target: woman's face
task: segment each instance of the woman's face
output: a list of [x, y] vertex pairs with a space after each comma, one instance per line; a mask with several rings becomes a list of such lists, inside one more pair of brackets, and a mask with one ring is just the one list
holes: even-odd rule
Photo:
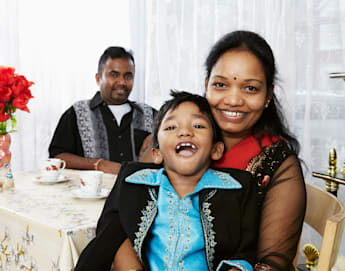
[[232, 50], [223, 54], [218, 60], [212, 69], [209, 79], [206, 80], [206, 96], [211, 107], [214, 116], [222, 131], [225, 141], [227, 137], [236, 138], [240, 140], [251, 134], [253, 126], [258, 120], [262, 114], [268, 100], [266, 79], [262, 64], [255, 55], [248, 51], [244, 50]]

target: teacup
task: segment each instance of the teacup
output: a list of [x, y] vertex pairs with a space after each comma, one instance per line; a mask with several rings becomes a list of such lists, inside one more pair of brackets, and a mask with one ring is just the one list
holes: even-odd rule
[[65, 168], [66, 164], [67, 163], [63, 160], [56, 158], [51, 158], [42, 162], [42, 171], [41, 169], [42, 175], [43, 177], [51, 179], [58, 179], [62, 170]]
[[100, 194], [102, 187], [103, 173], [102, 171], [90, 170], [85, 170], [80, 173], [80, 189], [82, 193], [89, 195], [93, 195], [95, 196]]

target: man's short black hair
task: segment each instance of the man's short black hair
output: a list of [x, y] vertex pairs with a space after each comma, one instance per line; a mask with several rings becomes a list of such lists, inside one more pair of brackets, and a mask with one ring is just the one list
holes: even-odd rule
[[208, 103], [206, 98], [196, 94], [188, 93], [190, 92], [171, 90], [170, 94], [173, 98], [167, 101], [163, 104], [158, 112], [155, 117], [153, 124], [153, 138], [152, 140], [153, 144], [153, 148], [159, 148], [158, 137], [158, 131], [161, 123], [163, 119], [169, 110], [173, 110], [177, 108], [181, 103], [187, 102], [191, 102], [198, 106], [200, 112], [206, 115], [209, 119], [212, 126], [213, 132], [213, 143], [217, 142], [222, 141], [221, 131], [214, 118], [212, 114], [211, 109]]
[[133, 55], [131, 51], [126, 51], [123, 47], [119, 47], [113, 46], [107, 48], [102, 55], [99, 60], [98, 67], [98, 74], [101, 74], [103, 69], [103, 67], [108, 58], [114, 59], [117, 58], [124, 58], [132, 61], [135, 66], [134, 58]]

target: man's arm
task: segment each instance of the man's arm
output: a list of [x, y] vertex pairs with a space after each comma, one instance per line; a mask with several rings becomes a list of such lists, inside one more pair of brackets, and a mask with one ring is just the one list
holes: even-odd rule
[[64, 152], [66, 153], [61, 153], [55, 156], [56, 158], [60, 158], [66, 162], [66, 168], [75, 169], [94, 170], [98, 170], [102, 171], [106, 173], [118, 174], [121, 164], [119, 163], [106, 160], [102, 159], [92, 158], [87, 158], [83, 157], [70, 153]]
[[55, 131], [51, 142], [49, 148], [49, 156], [59, 158], [66, 162], [66, 168], [75, 169], [85, 169], [92, 170], [96, 169], [108, 173], [117, 174], [121, 165], [119, 163], [101, 159], [99, 158], [85, 158], [77, 125], [76, 120], [76, 115], [73, 107], [70, 107], [61, 117]]

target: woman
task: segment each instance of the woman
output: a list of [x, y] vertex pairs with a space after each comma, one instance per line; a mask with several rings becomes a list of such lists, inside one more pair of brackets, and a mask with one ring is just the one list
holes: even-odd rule
[[[273, 54], [271, 48], [263, 38], [253, 32], [245, 31], [235, 31], [224, 36], [213, 47], [206, 61], [206, 97], [211, 107], [215, 118], [222, 131], [226, 152], [221, 160], [214, 163], [214, 167], [236, 168], [249, 171], [254, 175], [257, 188], [257, 202], [261, 209], [261, 221], [259, 227], [258, 248], [256, 270], [294, 270], [292, 265], [301, 231], [303, 222], [306, 204], [305, 186], [301, 169], [297, 156], [299, 147], [297, 140], [290, 134], [284, 123], [279, 104], [274, 93], [274, 85], [277, 73]], [[127, 238], [115, 256], [115, 264], [116, 270], [140, 269], [140, 264], [135, 258], [135, 254]]]
[[236, 168], [249, 171], [255, 176], [257, 184], [257, 196], [262, 212], [261, 222], [259, 232], [258, 255], [258, 263], [255, 270], [294, 270], [292, 264], [296, 251], [302, 227], [306, 205], [305, 186], [301, 169], [297, 156], [299, 148], [298, 142], [289, 132], [284, 123], [279, 104], [274, 93], [274, 85], [277, 73], [273, 54], [271, 48], [263, 38], [253, 32], [245, 31], [235, 31], [224, 36], [213, 47], [206, 61], [206, 96], [216, 120], [221, 129], [226, 148], [226, 152], [221, 160], [214, 163], [214, 167]]

